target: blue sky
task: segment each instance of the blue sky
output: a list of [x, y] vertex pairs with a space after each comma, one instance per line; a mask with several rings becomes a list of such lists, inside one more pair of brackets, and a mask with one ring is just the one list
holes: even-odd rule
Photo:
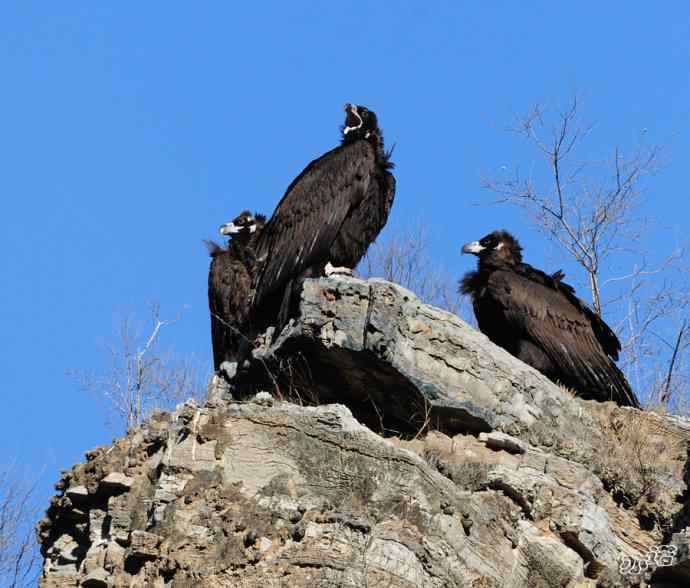
[[514, 116], [538, 101], [562, 105], [577, 90], [587, 119], [598, 123], [586, 148], [599, 157], [614, 144], [631, 145], [644, 127], [648, 140], [666, 145], [664, 169], [649, 181], [647, 200], [640, 213], [658, 220], [649, 246], [663, 251], [687, 235], [690, 90], [690, 11], [685, 3], [601, 2], [366, 2], [43, 3], [5, 2], [0, 10], [0, 130], [0, 190], [3, 206], [0, 306], [1, 367], [5, 423], [0, 434], [2, 461], [23, 464], [30, 474], [42, 476], [38, 491], [47, 498], [59, 471], [81, 459], [85, 449], [110, 441], [114, 431], [105, 427], [102, 406], [66, 376], [66, 369], [97, 369], [104, 364], [100, 342], [112, 339], [119, 320], [130, 310], [145, 316], [147, 303], [158, 300], [168, 317], [187, 305], [183, 320], [166, 333], [165, 344], [182, 354], [197, 354], [210, 366], [210, 340], [206, 293], [208, 258], [201, 239], [214, 237], [218, 226], [246, 207], [270, 214], [289, 182], [310, 160], [336, 145], [346, 100], [376, 109], [388, 145], [395, 143], [397, 195], [390, 227], [421, 221], [428, 225], [433, 256], [451, 275], [461, 275], [474, 262], [457, 254], [460, 245], [501, 226], [517, 233], [525, 246], [527, 260], [538, 266], [558, 256], [514, 209], [471, 206], [482, 199], [481, 176], [518, 161], [528, 162], [536, 156], [502, 131]]

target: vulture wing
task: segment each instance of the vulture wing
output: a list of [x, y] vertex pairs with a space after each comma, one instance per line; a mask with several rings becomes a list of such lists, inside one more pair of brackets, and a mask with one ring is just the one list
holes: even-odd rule
[[601, 318], [601, 317], [591, 310], [589, 306], [576, 296], [574, 288], [568, 284], [562, 281], [564, 275], [559, 269], [552, 277], [558, 290], [564, 294], [573, 306], [579, 309], [586, 316], [590, 323], [597, 339], [606, 353], [608, 355], [617, 361], [619, 357], [621, 346], [617, 337], [611, 329]]
[[233, 359], [238, 353], [244, 333], [246, 318], [247, 301], [250, 290], [251, 279], [249, 273], [243, 263], [232, 256], [230, 252], [221, 249], [214, 254], [209, 272], [208, 291], [214, 363], [214, 369], [218, 370], [222, 362], [228, 359]]
[[257, 305], [289, 280], [314, 264], [327, 262], [329, 250], [350, 210], [359, 203], [366, 193], [375, 169], [374, 148], [367, 141], [358, 141], [336, 148], [310, 163], [290, 185], [262, 233], [257, 244], [257, 259], [261, 268], [256, 283], [256, 289], [253, 304]]
[[579, 299], [575, 296], [573, 288], [525, 264], [520, 265], [517, 272], [504, 270], [492, 272], [486, 293], [493, 298], [509, 328], [532, 342], [543, 350], [560, 372], [559, 377], [562, 383], [577, 389], [585, 396], [590, 395], [603, 400], [615, 399], [619, 404], [638, 406], [637, 401], [624, 376], [608, 355], [616, 357], [621, 345], [612, 330]]

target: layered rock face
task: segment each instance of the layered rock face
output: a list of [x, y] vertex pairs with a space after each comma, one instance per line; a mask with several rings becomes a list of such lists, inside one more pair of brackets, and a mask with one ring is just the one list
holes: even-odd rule
[[[39, 533], [45, 560], [41, 586], [214, 586], [486, 587], [690, 585], [688, 489], [690, 422], [575, 398], [502, 350], [453, 315], [420, 303], [413, 294], [389, 282], [343, 278], [306, 281], [298, 318], [270, 344], [256, 350], [254, 366], [238, 389], [263, 388], [270, 391], [242, 401], [218, 377], [212, 380], [206, 405], [182, 404], [171, 414], [158, 414], [114, 444], [88, 452], [85, 461], [64, 474]], [[663, 545], [674, 547], [671, 558], [650, 557]]]

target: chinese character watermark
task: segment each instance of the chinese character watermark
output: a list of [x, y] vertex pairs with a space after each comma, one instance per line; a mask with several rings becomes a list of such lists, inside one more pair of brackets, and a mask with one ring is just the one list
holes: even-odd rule
[[621, 575], [638, 575], [654, 569], [658, 567], [667, 567], [676, 564], [677, 547], [673, 545], [663, 545], [650, 548], [646, 554], [640, 558], [629, 556], [623, 556], [619, 562], [619, 571]]

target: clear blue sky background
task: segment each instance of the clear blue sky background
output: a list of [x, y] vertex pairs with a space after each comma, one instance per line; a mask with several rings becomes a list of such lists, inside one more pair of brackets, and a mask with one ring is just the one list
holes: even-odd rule
[[648, 203], [642, 212], [659, 220], [651, 246], [665, 249], [688, 230], [690, 74], [690, 7], [684, 2], [359, 2], [43, 3], [25, 1], [4, 2], [0, 10], [0, 152], [1, 244], [0, 367], [4, 420], [0, 436], [1, 461], [21, 464], [41, 478], [39, 490], [46, 501], [60, 470], [81, 459], [84, 450], [109, 441], [113, 432], [104, 426], [103, 407], [64, 373], [70, 368], [97, 369], [104, 364], [99, 342], [113, 337], [119, 319], [130, 309], [143, 313], [149, 301], [159, 301], [168, 317], [187, 304], [183, 320], [166, 334], [166, 344], [181, 353], [201, 355], [210, 367], [210, 341], [206, 294], [208, 259], [201, 239], [214, 237], [218, 226], [246, 206], [270, 214], [291, 179], [313, 158], [336, 145], [344, 101], [366, 104], [377, 111], [388, 145], [395, 143], [398, 189], [391, 225], [423, 219], [430, 229], [432, 254], [451, 274], [460, 276], [474, 261], [457, 255], [459, 245], [500, 226], [514, 231], [525, 244], [528, 261], [541, 266], [555, 255], [514, 210], [470, 205], [482, 198], [480, 175], [535, 156], [502, 132], [513, 116], [539, 100], [563, 104], [576, 89], [582, 97], [585, 116], [598, 124], [588, 148], [598, 155], [616, 142], [630, 146], [644, 127], [650, 140], [668, 145], [665, 169], [649, 183]]

